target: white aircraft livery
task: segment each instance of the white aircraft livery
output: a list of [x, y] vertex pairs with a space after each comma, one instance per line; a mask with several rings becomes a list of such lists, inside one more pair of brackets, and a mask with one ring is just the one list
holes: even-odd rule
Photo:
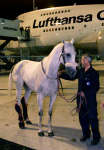
[[[21, 21], [20, 24], [20, 28], [21, 34], [20, 41], [21, 39], [20, 47], [24, 48], [29, 47], [33, 48], [33, 51], [40, 54], [44, 54], [47, 49], [55, 45], [61, 41], [65, 40], [69, 41], [74, 38], [76, 48], [83, 49], [81, 50], [88, 49], [93, 52], [97, 50], [102, 55], [103, 55], [104, 49], [104, 4], [93, 4], [91, 5], [75, 5], [71, 6], [57, 7], [44, 9], [36, 10], [22, 14], [17, 17], [17, 19]], [[26, 39], [22, 42], [21, 38], [22, 36]], [[16, 43], [15, 46], [13, 47], [16, 47]], [[39, 49], [36, 48], [39, 47]]]
[[25, 13], [19, 16], [18, 17], [19, 20], [22, 20], [21, 25], [21, 27], [25, 28], [28, 27], [30, 28], [30, 41], [32, 44], [31, 40], [35, 41], [33, 42], [34, 46], [50, 46], [54, 45], [63, 40], [71, 40], [72, 38], [76, 41], [75, 42], [76, 47], [84, 49], [89, 49], [89, 48], [93, 49], [97, 49], [101, 52], [104, 51], [104, 4], [96, 4], [92, 5], [75, 5], [71, 6], [57, 7], [32, 11], [27, 13]]

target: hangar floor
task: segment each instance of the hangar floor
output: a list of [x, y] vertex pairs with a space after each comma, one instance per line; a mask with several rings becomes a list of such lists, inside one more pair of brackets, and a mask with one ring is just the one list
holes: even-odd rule
[[[2, 138], [22, 145], [38, 150], [58, 150], [56, 149], [63, 150], [104, 150], [104, 110], [101, 106], [102, 101], [104, 101], [104, 75], [102, 72], [100, 75], [100, 79], [101, 87], [99, 91], [97, 96], [98, 102], [99, 122], [100, 126], [100, 130], [102, 138], [100, 142], [97, 146], [92, 146], [90, 145], [90, 141], [91, 139], [84, 143], [80, 143], [81, 130], [78, 119], [78, 114], [73, 115], [72, 110], [76, 105], [76, 103], [68, 103], [58, 96], [54, 105], [53, 115], [53, 119], [52, 123], [55, 136], [51, 138], [47, 135], [48, 110], [49, 100], [48, 102], [48, 97], [45, 98], [44, 105], [44, 113], [43, 124], [43, 128], [45, 132], [45, 136], [43, 137], [39, 137], [38, 134], [38, 107], [36, 99], [36, 94], [32, 92], [31, 98], [30, 96], [28, 108], [30, 120], [31, 120], [33, 124], [27, 126], [26, 124], [26, 129], [22, 130], [18, 128], [18, 122], [17, 115], [14, 109], [15, 99], [15, 90], [13, 87], [12, 97], [9, 97], [7, 87], [8, 89], [8, 75], [0, 75], [0, 138]], [[76, 93], [77, 89], [77, 80], [75, 81], [68, 81], [62, 80], [63, 84], [65, 96], [70, 98], [71, 97]]]

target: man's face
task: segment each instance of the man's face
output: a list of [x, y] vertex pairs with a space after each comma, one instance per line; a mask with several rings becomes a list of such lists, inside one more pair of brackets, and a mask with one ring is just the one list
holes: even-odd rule
[[87, 58], [88, 57], [82, 56], [81, 61], [82, 67], [84, 67], [85, 68], [88, 64], [89, 66], [89, 62]]

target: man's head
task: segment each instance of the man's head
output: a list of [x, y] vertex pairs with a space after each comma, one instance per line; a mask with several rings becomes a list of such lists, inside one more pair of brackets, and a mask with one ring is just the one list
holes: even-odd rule
[[86, 54], [82, 56], [81, 61], [82, 67], [86, 68], [87, 67], [91, 65], [92, 60], [91, 56], [90, 56]]

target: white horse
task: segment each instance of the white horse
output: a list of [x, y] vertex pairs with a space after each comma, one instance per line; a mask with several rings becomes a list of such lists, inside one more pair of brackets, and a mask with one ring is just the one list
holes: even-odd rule
[[[13, 69], [11, 71], [9, 77], [9, 85], [11, 85], [13, 79], [16, 85], [16, 99], [17, 101], [15, 105], [15, 108], [18, 113], [19, 119], [19, 126], [20, 128], [24, 128], [25, 127], [24, 120], [27, 124], [31, 124], [28, 117], [27, 108], [28, 99], [32, 91], [35, 91], [37, 94], [37, 100], [39, 108], [39, 118], [40, 116], [39, 125], [39, 130], [38, 135], [40, 136], [44, 136], [44, 133], [42, 129], [42, 125], [43, 107], [43, 100], [45, 96], [49, 96], [50, 98], [49, 113], [48, 111], [49, 116], [48, 125], [48, 134], [49, 136], [53, 136], [54, 134], [52, 128], [51, 121], [52, 117], [52, 113], [53, 103], [55, 102], [57, 94], [58, 88], [58, 70], [60, 63], [64, 64], [70, 71], [70, 75], [73, 76], [76, 71], [76, 68], [77, 64], [75, 61], [76, 54], [75, 49], [72, 42], [65, 41], [64, 43], [61, 43], [56, 46], [47, 57], [46, 57], [40, 62], [38, 62], [26, 60], [21, 61], [15, 65]], [[21, 91], [24, 86], [25, 92], [24, 98], [23, 96], [21, 99]], [[23, 110], [23, 115], [22, 113]]]

